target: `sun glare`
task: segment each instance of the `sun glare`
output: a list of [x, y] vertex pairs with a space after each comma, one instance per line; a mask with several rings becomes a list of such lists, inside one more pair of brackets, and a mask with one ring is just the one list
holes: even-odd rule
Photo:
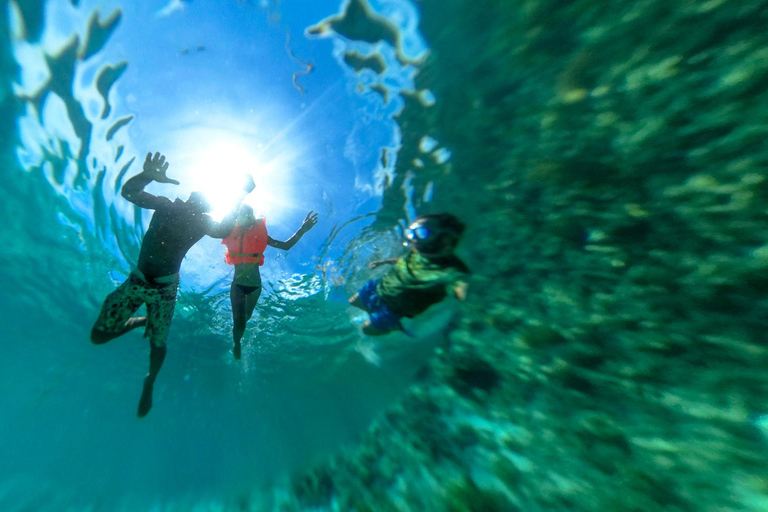
[[[182, 182], [183, 190], [187, 192], [198, 191], [202, 192], [212, 207], [210, 214], [213, 219], [219, 221], [233, 209], [246, 181], [246, 176], [251, 174], [257, 187], [242, 202], [251, 206], [257, 216], [273, 216], [277, 206], [286, 206], [286, 200], [281, 200], [281, 196], [288, 197], [289, 170], [284, 162], [272, 161], [265, 161], [258, 143], [241, 135], [208, 130], [195, 130], [195, 133], [185, 133], [180, 142], [184, 149], [178, 152], [178, 159], [174, 160], [174, 169], [182, 175], [177, 178]], [[169, 176], [175, 177], [173, 172], [169, 170]], [[283, 156], [291, 152], [285, 151]]]
[[261, 167], [256, 156], [244, 147], [234, 143], [217, 143], [202, 150], [200, 156], [186, 171], [190, 184], [194, 190], [202, 192], [212, 207], [211, 215], [218, 221], [231, 210], [246, 180], [246, 175], [250, 174], [255, 180], [263, 181], [261, 174]]

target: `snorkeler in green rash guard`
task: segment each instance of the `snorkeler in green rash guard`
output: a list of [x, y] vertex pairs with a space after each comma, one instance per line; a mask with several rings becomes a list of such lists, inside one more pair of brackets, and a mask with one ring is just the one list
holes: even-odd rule
[[460, 300], [465, 299], [467, 286], [465, 279], [470, 273], [468, 267], [453, 253], [465, 228], [464, 224], [452, 214], [433, 214], [419, 217], [405, 230], [406, 245], [411, 249], [410, 253], [400, 258], [370, 262], [371, 269], [383, 264], [395, 265], [380, 279], [367, 281], [360, 290], [349, 299], [349, 304], [364, 310], [370, 314], [370, 319], [363, 323], [363, 333], [370, 335], [382, 335], [397, 329], [404, 330], [401, 321], [402, 317], [412, 318], [447, 297], [447, 288], [451, 287], [455, 296]]
[[[141, 243], [138, 265], [118, 288], [107, 296], [91, 333], [91, 341], [95, 344], [103, 344], [136, 328], [145, 326], [144, 336], [150, 340], [149, 372], [145, 377], [137, 415], [144, 418], [152, 406], [153, 385], [166, 356], [166, 342], [175, 306], [181, 262], [189, 249], [205, 235], [216, 238], [226, 238], [235, 226], [237, 211], [244, 196], [256, 187], [249, 175], [241, 193], [232, 210], [219, 224], [207, 214], [211, 207], [200, 192], [193, 192], [186, 202], [178, 199], [174, 201], [147, 193], [144, 189], [150, 182], [180, 184], [165, 175], [169, 165], [160, 153], [146, 157], [142, 172], [128, 180], [123, 186], [122, 196], [139, 207], [155, 211]], [[147, 316], [132, 316], [143, 303], [147, 305]]]

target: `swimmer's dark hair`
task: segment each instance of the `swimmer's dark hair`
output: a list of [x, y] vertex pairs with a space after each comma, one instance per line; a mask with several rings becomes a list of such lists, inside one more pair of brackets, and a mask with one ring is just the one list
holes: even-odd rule
[[200, 208], [204, 212], [210, 212], [211, 208], [210, 204], [203, 193], [199, 191], [193, 191], [190, 195], [186, 203], [195, 205]]
[[462, 235], [466, 228], [466, 225], [454, 215], [447, 213], [439, 213], [437, 214], [429, 214], [420, 216], [413, 220], [416, 222], [422, 222], [434, 227], [440, 231], [453, 234], [458, 238]]

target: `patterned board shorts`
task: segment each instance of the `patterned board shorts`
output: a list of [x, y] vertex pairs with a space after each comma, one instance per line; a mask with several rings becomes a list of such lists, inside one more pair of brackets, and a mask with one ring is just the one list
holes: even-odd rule
[[370, 280], [366, 282], [358, 293], [360, 300], [369, 312], [371, 325], [375, 328], [381, 331], [388, 331], [399, 328], [401, 317], [390, 310], [383, 302], [376, 292], [376, 288], [379, 280]]
[[132, 272], [126, 281], [106, 298], [94, 327], [99, 330], [107, 332], [117, 332], [121, 331], [125, 323], [139, 308], [143, 304], [147, 304], [147, 323], [144, 335], [154, 345], [160, 347], [165, 345], [175, 307], [178, 284], [178, 280], [168, 283], [154, 285], [148, 283]]

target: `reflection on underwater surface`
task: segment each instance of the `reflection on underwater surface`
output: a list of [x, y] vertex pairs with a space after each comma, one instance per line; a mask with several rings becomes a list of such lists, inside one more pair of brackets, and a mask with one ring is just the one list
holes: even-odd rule
[[[46, 2], [12, 1], [0, 20], [13, 28], [0, 53], [2, 113], [2, 268], [3, 408], [0, 505], [7, 510], [121, 509], [458, 510], [764, 510], [768, 504], [765, 433], [766, 300], [765, 57], [764, 2], [620, 2], [598, 7], [588, 0], [504, 2], [361, 0], [338, 3], [179, 2], [171, 8], [61, 1]], [[156, 410], [142, 423], [133, 418], [137, 378], [145, 372], [146, 344], [137, 333], [98, 349], [87, 344], [88, 331], [102, 299], [131, 270], [148, 219], [117, 196], [124, 179], [136, 172], [135, 155], [167, 147], [170, 161], [184, 161], [179, 135], [208, 123], [264, 142], [288, 140], [295, 153], [286, 185], [297, 202], [280, 208], [273, 229], [282, 237], [313, 207], [325, 218], [289, 256], [267, 255], [265, 288], [241, 363], [231, 361], [226, 285], [230, 280], [217, 241], [196, 245], [182, 266], [182, 285], [164, 373], [158, 380]], [[461, 252], [474, 272], [467, 301], [454, 316], [454, 303], [425, 320], [425, 337], [373, 341], [361, 337], [343, 299], [370, 277], [366, 262], [396, 255], [400, 244], [392, 227], [426, 211], [452, 211], [470, 226]], [[281, 143], [268, 147], [264, 162], [280, 156]]]

